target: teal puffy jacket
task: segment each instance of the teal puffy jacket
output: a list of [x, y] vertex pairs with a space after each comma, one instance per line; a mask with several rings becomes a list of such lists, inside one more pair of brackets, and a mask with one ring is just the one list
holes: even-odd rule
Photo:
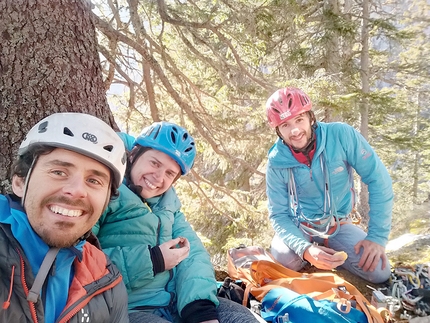
[[[266, 175], [266, 191], [268, 198], [269, 214], [270, 220], [276, 232], [285, 243], [301, 257], [311, 243], [304, 238], [303, 234], [294, 221], [294, 217], [290, 205], [290, 194], [288, 187], [291, 170], [294, 177], [298, 198], [303, 214], [312, 219], [321, 217], [324, 203], [324, 188], [327, 181], [331, 198], [333, 211], [341, 217], [346, 216], [351, 212], [356, 198], [352, 180], [353, 169], [357, 172], [363, 182], [368, 185], [370, 210], [368, 231], [366, 239], [385, 246], [387, 242], [391, 227], [391, 217], [393, 201], [392, 182], [387, 170], [375, 152], [361, 134], [352, 127], [343, 123], [319, 123], [316, 132], [316, 150], [310, 167], [299, 162], [292, 154], [291, 150], [279, 138], [269, 151]], [[324, 168], [327, 175], [324, 177]]]
[[[218, 306], [219, 302], [216, 296], [216, 282], [210, 258], [200, 239], [187, 221], [184, 215], [180, 210], [181, 204], [173, 187], [160, 196], [148, 199], [146, 204], [123, 184], [119, 189], [120, 193], [119, 197], [109, 203], [108, 207], [93, 229], [99, 240], [105, 252], [120, 270], [127, 288], [129, 299], [129, 310], [139, 306], [151, 308], [163, 307], [176, 302], [178, 313], [188, 304], [196, 300], [209, 300]], [[152, 263], [149, 248], [178, 237], [186, 237], [190, 243], [190, 255], [172, 270], [163, 272], [154, 276]], [[122, 138], [127, 145], [127, 138], [122, 134]]]

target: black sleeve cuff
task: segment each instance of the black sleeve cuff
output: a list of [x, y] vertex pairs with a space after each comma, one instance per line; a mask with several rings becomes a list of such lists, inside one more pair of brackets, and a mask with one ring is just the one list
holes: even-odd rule
[[197, 300], [193, 302], [186, 305], [181, 312], [181, 316], [184, 322], [191, 323], [198, 323], [210, 320], [218, 320], [218, 316], [215, 304], [208, 300]]
[[152, 263], [153, 265], [153, 269], [154, 275], [165, 271], [165, 265], [163, 256], [159, 246], [152, 247], [148, 246]]

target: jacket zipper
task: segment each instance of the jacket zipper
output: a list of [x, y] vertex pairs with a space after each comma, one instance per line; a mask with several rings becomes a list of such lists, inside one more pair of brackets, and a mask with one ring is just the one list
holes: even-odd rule
[[14, 279], [15, 267], [17, 266], [13, 265], [12, 264], [11, 274], [11, 278], [9, 291], [8, 296], [6, 300], [3, 304], [3, 309], [8, 309], [10, 305], [10, 301], [12, 296], [13, 290]]
[[[25, 269], [25, 264], [22, 256], [19, 250], [17, 249], [16, 249], [18, 254], [20, 258], [21, 270], [21, 280], [26, 297], [28, 296], [29, 292], [29, 291], [25, 277], [25, 273], [24, 275]], [[35, 303], [28, 301], [32, 318], [35, 323], [39, 323], [36, 312]]]

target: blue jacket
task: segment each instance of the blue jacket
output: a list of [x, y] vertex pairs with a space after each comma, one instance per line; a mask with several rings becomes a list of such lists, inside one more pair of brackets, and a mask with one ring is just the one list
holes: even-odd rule
[[316, 150], [310, 167], [298, 162], [289, 148], [279, 138], [269, 151], [266, 178], [266, 191], [268, 198], [269, 217], [275, 231], [288, 247], [302, 257], [305, 250], [310, 246], [310, 242], [305, 239], [303, 233], [295, 222], [290, 205], [291, 196], [288, 187], [291, 170], [294, 177], [299, 203], [303, 214], [310, 219], [322, 216], [324, 201], [324, 188], [327, 184], [332, 204], [332, 213], [336, 213], [341, 217], [347, 216], [351, 211], [355, 202], [355, 193], [352, 180], [353, 168], [360, 176], [362, 181], [368, 185], [370, 210], [368, 231], [366, 239], [385, 246], [391, 229], [391, 218], [393, 199], [393, 195], [391, 179], [385, 167], [375, 152], [364, 138], [351, 126], [341, 123], [318, 123], [316, 130]]
[[0, 310], [0, 322], [34, 323], [39, 322], [74, 323], [90, 321], [96, 323], [124, 323], [129, 322], [127, 310], [127, 294], [119, 272], [102, 251], [88, 241], [82, 244], [81, 250], [75, 250], [77, 256], [67, 257], [73, 252], [67, 248], [62, 248], [56, 258], [55, 265], [47, 278], [46, 289], [38, 297], [38, 301], [34, 303], [27, 301], [26, 297], [34, 283], [39, 266], [49, 248], [34, 231], [29, 224], [26, 216], [18, 202], [11, 199], [7, 196], [0, 195], [0, 278], [0, 298], [5, 305]]

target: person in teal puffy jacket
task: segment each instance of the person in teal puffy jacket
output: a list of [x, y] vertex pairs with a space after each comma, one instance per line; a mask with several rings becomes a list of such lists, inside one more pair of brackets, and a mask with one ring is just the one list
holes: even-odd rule
[[[374, 283], [380, 283], [388, 279], [390, 274], [390, 266], [384, 249], [391, 229], [393, 195], [391, 179], [385, 167], [375, 152], [364, 138], [352, 127], [343, 123], [325, 123], [316, 121], [309, 96], [298, 88], [284, 88], [278, 90], [266, 102], [266, 112], [269, 125], [274, 129], [279, 137], [268, 153], [268, 162], [266, 174], [266, 191], [268, 198], [269, 217], [275, 233], [271, 246], [271, 252], [277, 260], [290, 269], [299, 270], [308, 262], [320, 269], [332, 269], [340, 266], [360, 277]], [[370, 209], [367, 233], [353, 223], [355, 202], [353, 175], [354, 169], [368, 187]]]
[[196, 153], [195, 141], [183, 127], [167, 122], [157, 122], [143, 130], [136, 139], [124, 133], [119, 134], [123, 140], [129, 153], [125, 181], [121, 187], [118, 199], [110, 202], [107, 209], [93, 229], [99, 240], [104, 251], [121, 271], [129, 295], [129, 315], [131, 323], [148, 322], [160, 323], [165, 322], [209, 323], [257, 322], [256, 317], [246, 307], [226, 299], [217, 298], [217, 287], [213, 268], [207, 251], [181, 211], [181, 204], [172, 185], [181, 175], [186, 175], [193, 165]]

